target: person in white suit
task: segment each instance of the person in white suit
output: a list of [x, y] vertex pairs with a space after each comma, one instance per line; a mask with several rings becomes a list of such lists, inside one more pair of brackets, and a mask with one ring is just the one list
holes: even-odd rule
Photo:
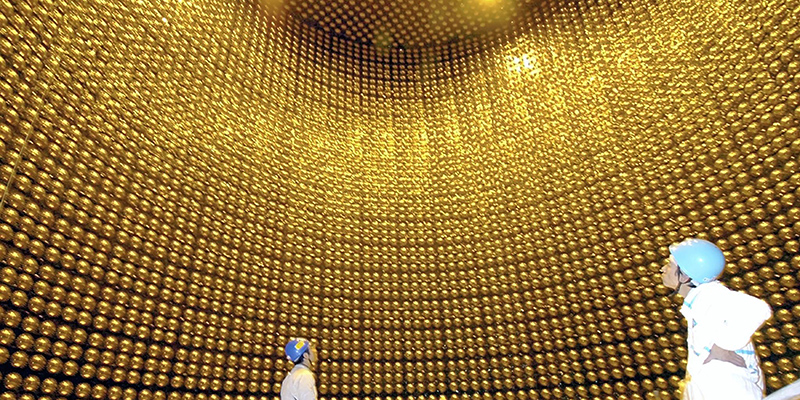
[[285, 353], [288, 359], [295, 364], [293, 368], [290, 372], [284, 379], [282, 383], [280, 392], [281, 400], [317, 400], [317, 391], [315, 378], [313, 372], [313, 368], [316, 362], [316, 352], [312, 344], [307, 339], [301, 338], [296, 338], [289, 341], [285, 347]]
[[683, 400], [749, 400], [762, 399], [764, 395], [764, 376], [750, 338], [773, 313], [766, 302], [741, 292], [730, 290], [717, 280], [725, 266], [725, 255], [715, 244], [702, 239], [687, 239], [669, 247], [670, 256], [668, 265], [662, 268], [662, 283], [685, 298], [680, 310], [687, 321], [688, 327], [687, 343], [688, 347], [685, 387], [683, 393]]

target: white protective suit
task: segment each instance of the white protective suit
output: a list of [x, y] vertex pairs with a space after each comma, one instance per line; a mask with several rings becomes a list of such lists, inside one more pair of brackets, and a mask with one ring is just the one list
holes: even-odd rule
[[281, 386], [281, 400], [317, 400], [317, 392], [314, 375], [308, 367], [302, 364], [297, 364], [284, 379]]
[[[687, 320], [688, 328], [688, 344], [687, 383], [683, 396], [684, 400], [741, 400], [762, 399], [764, 395], [764, 377], [750, 337], [771, 316], [772, 312], [766, 302], [746, 294], [731, 290], [715, 280], [694, 288], [688, 293], [680, 310]], [[723, 349], [734, 351], [745, 360], [746, 368], [739, 367], [724, 361], [714, 360], [704, 364], [714, 344]]]

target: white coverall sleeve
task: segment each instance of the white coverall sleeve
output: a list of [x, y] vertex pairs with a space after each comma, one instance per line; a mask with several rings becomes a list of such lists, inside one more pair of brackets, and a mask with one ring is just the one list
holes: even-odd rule
[[762, 300], [740, 292], [730, 292], [721, 302], [720, 313], [721, 325], [717, 332], [714, 343], [722, 349], [733, 351], [743, 348], [748, 344], [752, 336], [767, 319], [771, 317], [772, 312], [768, 304]]
[[317, 400], [317, 391], [314, 377], [312, 373], [308, 372], [300, 374], [297, 378], [297, 400]]

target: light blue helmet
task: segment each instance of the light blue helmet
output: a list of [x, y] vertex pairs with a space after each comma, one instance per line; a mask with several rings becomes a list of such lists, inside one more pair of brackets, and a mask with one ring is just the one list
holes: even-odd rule
[[675, 262], [681, 270], [694, 281], [701, 284], [713, 281], [722, 273], [725, 265], [725, 258], [723, 252], [715, 245], [707, 240], [691, 238], [685, 240], [680, 243], [671, 245], [669, 250]]
[[301, 338], [294, 338], [287, 343], [285, 347], [285, 353], [288, 359], [293, 362], [296, 363], [301, 360], [304, 354], [308, 351], [310, 347], [310, 343], [307, 339]]

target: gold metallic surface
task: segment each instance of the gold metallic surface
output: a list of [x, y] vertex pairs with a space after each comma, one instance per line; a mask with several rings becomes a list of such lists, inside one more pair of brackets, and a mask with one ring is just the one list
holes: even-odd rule
[[4, 194], [0, 215], [0, 399], [233, 400], [276, 398], [288, 366], [281, 347], [290, 336], [309, 336], [319, 348], [318, 382], [321, 398], [490, 400], [674, 398], [685, 368], [685, 323], [657, 274], [671, 244], [691, 235], [714, 240], [727, 254], [726, 284], [770, 302], [775, 314], [754, 337], [771, 392], [796, 379], [800, 371], [800, 205], [800, 2], [791, 1], [536, 1], [476, 0], [448, 2], [256, 0], [252, 1], [175, 0], [0, 0], [0, 180]]

